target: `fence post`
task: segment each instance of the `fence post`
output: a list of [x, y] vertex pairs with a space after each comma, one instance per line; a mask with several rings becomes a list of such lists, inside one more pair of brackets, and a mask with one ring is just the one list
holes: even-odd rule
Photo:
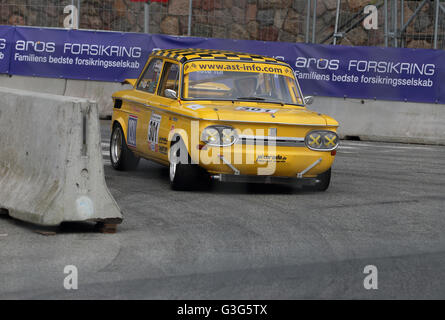
[[81, 6], [80, 2], [81, 4], [80, 0], [77, 0], [77, 8], [78, 16], [76, 24], [76, 29], [79, 29], [81, 14], [80, 16], [81, 12]]
[[77, 8], [77, 14], [76, 25], [72, 27], [79, 30], [79, 26], [80, 16], [81, 18], [80, 13], [80, 0], [77, 0], [77, 5], [74, 5], [75, 0], [71, 0], [71, 5]]
[[150, 0], [147, 0], [144, 4], [144, 33], [149, 33], [149, 22], [150, 4]]
[[307, 5], [306, 22], [306, 29], [305, 42], [308, 43], [309, 43], [309, 39], [310, 25], [310, 14], [311, 0], [307, 0]]
[[336, 16], [335, 21], [335, 27], [334, 32], [333, 45], [336, 45], [337, 41], [338, 32], [339, 14], [340, 12], [341, 0], [337, 0]]
[[191, 32], [192, 16], [193, 4], [193, 0], [189, 0], [189, 8], [188, 25], [188, 36], [191, 36]]
[[[401, 4], [400, 13], [401, 14], [400, 19], [400, 30], [401, 30], [404, 24], [404, 0], [401, 0]], [[402, 32], [400, 32], [400, 47], [404, 48], [403, 47], [405, 46], [402, 34]]]
[[317, 0], [314, 0], [313, 12], [312, 31], [312, 43], [316, 43], [315, 32], [316, 34], [316, 14], [317, 4]]
[[434, 34], [434, 49], [437, 49], [437, 45], [438, 31], [438, 27], [439, 9], [439, 0], [435, 0], [435, 17]]
[[393, 23], [394, 31], [393, 29], [394, 43], [394, 47], [398, 47], [397, 34], [397, 14], [398, 13], [397, 6], [397, 0], [393, 0]]
[[388, 7], [387, 0], [384, 0], [384, 35], [385, 47], [388, 47]]

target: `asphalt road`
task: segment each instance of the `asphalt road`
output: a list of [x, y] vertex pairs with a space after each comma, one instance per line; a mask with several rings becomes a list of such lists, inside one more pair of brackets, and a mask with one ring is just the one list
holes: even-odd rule
[[[176, 192], [169, 190], [168, 169], [143, 160], [137, 171], [128, 173], [114, 171], [110, 166], [108, 157], [109, 121], [102, 121], [102, 132], [107, 184], [124, 213], [124, 221], [115, 235], [96, 233], [91, 225], [85, 223], [67, 224], [53, 230], [57, 234], [45, 236], [38, 232], [41, 228], [0, 215], [0, 299], [103, 299], [228, 299], [367, 298], [413, 299], [445, 298], [445, 187], [445, 147], [351, 141], [342, 141], [334, 166], [331, 186], [326, 193], [313, 193], [300, 188], [272, 185], [218, 184], [210, 191]], [[78, 290], [66, 290], [63, 286], [65, 265], [76, 265], [78, 272]], [[375, 265], [378, 271], [378, 290], [366, 290], [363, 285], [366, 265]]]

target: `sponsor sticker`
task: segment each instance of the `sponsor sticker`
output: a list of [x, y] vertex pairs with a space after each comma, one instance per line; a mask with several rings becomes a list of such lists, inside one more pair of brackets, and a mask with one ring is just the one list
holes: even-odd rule
[[162, 144], [167, 145], [168, 143], [168, 142], [167, 138], [163, 137], [160, 137], [159, 140], [159, 144]]
[[258, 63], [252, 62], [207, 61], [200, 61], [186, 64], [184, 68], [184, 73], [187, 74], [191, 72], [201, 72], [212, 74], [222, 74], [225, 72], [238, 72], [265, 73], [272, 74], [281, 75], [293, 78], [293, 74], [291, 69], [289, 67], [277, 64]]
[[287, 161], [287, 157], [282, 155], [272, 155], [274, 156], [266, 155], [259, 155], [257, 158], [256, 162], [259, 163], [265, 163], [270, 162], [283, 163]]
[[167, 147], [163, 146], [159, 146], [159, 152], [164, 155], [168, 154], [167, 153]]
[[127, 141], [127, 145], [132, 147], [136, 147], [136, 132], [138, 117], [136, 116], [130, 115], [128, 119], [128, 124]]

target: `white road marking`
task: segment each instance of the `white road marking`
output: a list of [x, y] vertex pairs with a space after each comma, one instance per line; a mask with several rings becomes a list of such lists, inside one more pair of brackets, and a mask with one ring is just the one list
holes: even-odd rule
[[394, 149], [406, 149], [427, 150], [433, 150], [435, 149], [430, 147], [416, 146], [411, 145], [409, 146], [380, 146], [380, 145], [376, 147], [380, 147]]
[[415, 149], [432, 150], [436, 150], [434, 149], [436, 148], [427, 146], [410, 144], [411, 145], [386, 145], [386, 143], [379, 143], [377, 142], [373, 143], [361, 142], [341, 141], [339, 147], [345, 147], [345, 143], [347, 147], [372, 147], [376, 148], [397, 149]]

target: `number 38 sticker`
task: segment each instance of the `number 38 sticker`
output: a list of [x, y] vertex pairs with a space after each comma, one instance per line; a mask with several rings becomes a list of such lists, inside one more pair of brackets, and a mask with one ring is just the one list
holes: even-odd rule
[[148, 143], [151, 150], [157, 152], [158, 147], [159, 135], [159, 129], [162, 117], [162, 116], [153, 112], [152, 113], [148, 128]]

